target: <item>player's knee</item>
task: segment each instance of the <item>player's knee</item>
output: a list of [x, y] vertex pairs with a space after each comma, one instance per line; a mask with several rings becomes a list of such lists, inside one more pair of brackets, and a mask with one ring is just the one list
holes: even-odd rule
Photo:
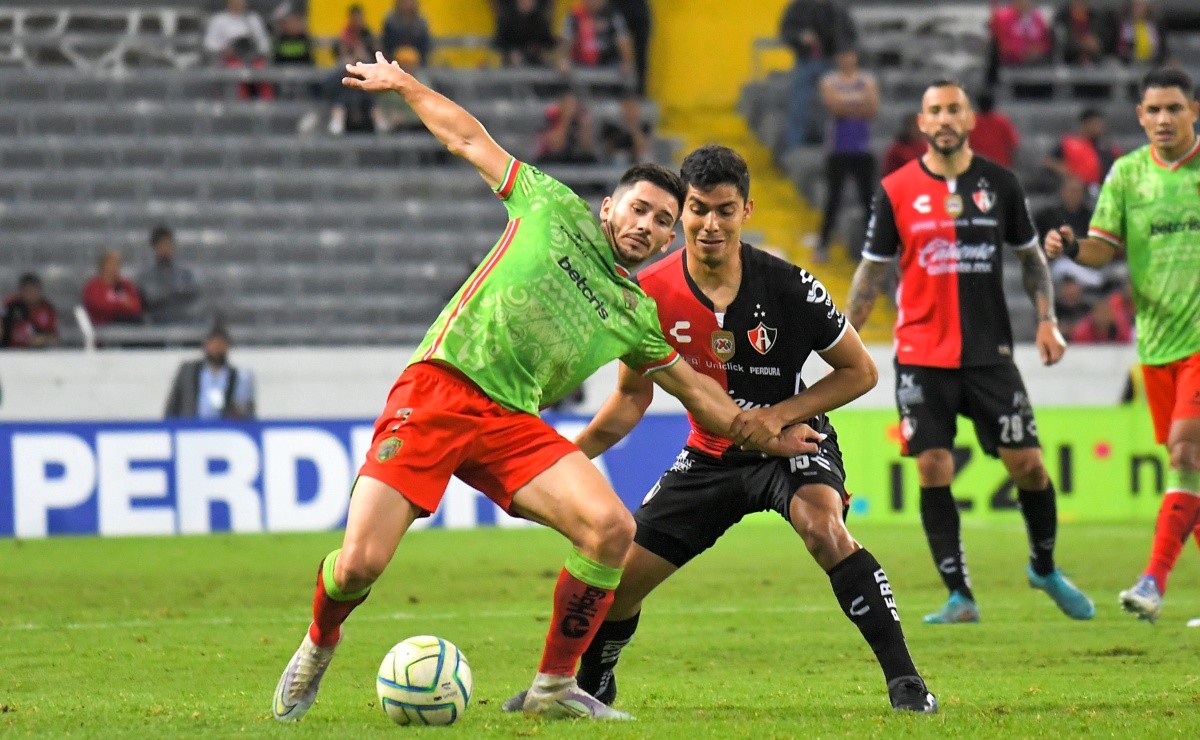
[[632, 516], [622, 505], [596, 519], [585, 534], [579, 547], [585, 554], [609, 565], [617, 565], [621, 564], [634, 538], [636, 526]]
[[349, 592], [357, 591], [370, 586], [380, 577], [387, 565], [389, 558], [370, 547], [355, 547], [349, 546], [343, 548], [334, 565], [334, 577], [339, 589]]
[[840, 517], [840, 513], [825, 515], [824, 511], [817, 515], [808, 517], [794, 525], [806, 548], [815, 561], [827, 570], [853, 551], [853, 541]]
[[939, 485], [941, 481], [947, 481], [952, 479], [954, 474], [954, 465], [952, 456], [948, 450], [930, 450], [920, 454], [917, 458], [918, 473], [923, 485]]
[[1023, 455], [1012, 460], [1008, 466], [1008, 472], [1020, 490], [1037, 491], [1044, 490], [1049, 483], [1049, 474], [1040, 455]]
[[1170, 445], [1170, 463], [1171, 467], [1182, 472], [1200, 472], [1200, 444], [1189, 441], [1178, 441]]

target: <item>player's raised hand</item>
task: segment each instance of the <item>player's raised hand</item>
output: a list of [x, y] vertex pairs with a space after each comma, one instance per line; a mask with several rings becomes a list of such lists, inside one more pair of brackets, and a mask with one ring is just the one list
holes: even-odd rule
[[1055, 258], [1061, 256], [1064, 251], [1064, 245], [1076, 239], [1073, 230], [1070, 226], [1064, 225], [1059, 228], [1050, 230], [1047, 234], [1044, 243], [1045, 252], [1049, 258]]
[[1065, 352], [1067, 344], [1063, 336], [1059, 330], [1056, 322], [1048, 320], [1039, 322], [1037, 329], [1035, 342], [1044, 365], [1049, 366], [1054, 364], [1061, 360]]
[[375, 56], [376, 62], [359, 62], [346, 65], [345, 69], [349, 76], [342, 78], [342, 85], [370, 92], [380, 92], [392, 90], [398, 91], [402, 89], [406, 83], [414, 79], [394, 61], [389, 63], [381, 52], [376, 52]]
[[771, 439], [779, 436], [785, 422], [776, 415], [770, 406], [742, 411], [733, 421], [730, 428], [731, 438], [740, 445], [761, 448]]
[[805, 423], [798, 423], [783, 430], [780, 435], [772, 439], [766, 444], [762, 446], [762, 450], [771, 455], [782, 457], [792, 457], [805, 454], [816, 454], [819, 450], [819, 442], [825, 439], [826, 435], [818, 432]]

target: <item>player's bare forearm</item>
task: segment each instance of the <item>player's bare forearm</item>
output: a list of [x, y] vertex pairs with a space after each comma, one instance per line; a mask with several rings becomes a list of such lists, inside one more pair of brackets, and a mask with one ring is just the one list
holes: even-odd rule
[[806, 389], [773, 407], [783, 417], [785, 426], [832, 411], [857, 399], [877, 385], [879, 375], [875, 362], [852, 327], [848, 327], [841, 340], [835, 345], [819, 354], [833, 368], [831, 372]]
[[478, 170], [488, 184], [494, 188], [502, 182], [511, 156], [494, 141], [480, 122], [466, 110], [448, 98], [425, 85], [402, 69], [394, 62], [388, 63], [380, 52], [376, 52], [376, 62], [346, 65], [347, 76], [343, 80], [343, 85], [371, 92], [394, 91], [402, 96], [430, 132], [454, 154], [466, 160]]
[[1017, 252], [1022, 268], [1022, 283], [1034, 306], [1039, 321], [1056, 320], [1054, 304], [1053, 284], [1047, 260], [1041, 249], [1036, 247], [1021, 250]]
[[573, 441], [590, 458], [595, 458], [610, 448], [626, 436], [640, 421], [649, 405], [653, 395], [653, 384], [647, 380], [644, 386], [630, 387], [618, 387], [604, 403], [588, 425]]
[[1115, 257], [1117, 250], [1115, 246], [1105, 240], [1094, 237], [1086, 237], [1079, 240], [1079, 253], [1074, 261], [1082, 265], [1093, 267], [1100, 267], [1108, 264]]
[[876, 301], [886, 282], [888, 273], [888, 264], [867, 259], [863, 259], [856, 270], [851, 283], [846, 315], [855, 330], [859, 330], [867, 321], [873, 310]]

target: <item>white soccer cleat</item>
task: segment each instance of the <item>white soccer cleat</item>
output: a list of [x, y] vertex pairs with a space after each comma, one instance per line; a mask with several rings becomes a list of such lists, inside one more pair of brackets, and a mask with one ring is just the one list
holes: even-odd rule
[[272, 710], [274, 717], [281, 722], [297, 721], [305, 715], [315, 701], [321, 679], [332, 659], [336, 647], [322, 648], [313, 643], [306, 631], [305, 637], [281, 677], [275, 691]]
[[506, 701], [503, 707], [505, 711], [517, 711], [516, 701], [521, 701], [520, 709], [526, 716], [539, 716], [555, 719], [633, 720], [632, 715], [611, 708], [578, 687], [576, 681], [572, 680], [563, 686], [551, 691], [541, 690], [536, 686]]
[[1162, 598], [1156, 580], [1150, 576], [1144, 574], [1133, 587], [1120, 592], [1119, 597], [1120, 604], [1126, 611], [1137, 615], [1140, 620], [1146, 620], [1152, 623], [1156, 620], [1161, 610]]

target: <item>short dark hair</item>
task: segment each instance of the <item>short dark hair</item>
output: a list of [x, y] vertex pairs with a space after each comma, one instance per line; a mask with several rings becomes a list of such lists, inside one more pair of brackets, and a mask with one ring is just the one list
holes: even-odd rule
[[1153, 70], [1145, 75], [1141, 84], [1141, 93], [1143, 97], [1148, 89], [1156, 87], [1161, 88], [1175, 87], [1180, 89], [1189, 100], [1195, 99], [1195, 86], [1191, 77], [1182, 70], [1164, 67]]
[[163, 224], [154, 226], [150, 233], [149, 242], [151, 246], [156, 246], [163, 238], [173, 238], [173, 231], [167, 226]]
[[680, 177], [684, 187], [693, 186], [702, 191], [708, 191], [718, 186], [726, 184], [734, 185], [743, 199], [749, 199], [750, 183], [750, 174], [746, 161], [738, 152], [726, 146], [710, 144], [698, 148], [687, 155], [681, 165]]
[[20, 275], [18, 282], [18, 288], [24, 288], [27, 286], [34, 286], [41, 287], [42, 282], [39, 276], [33, 272], [27, 272]]
[[964, 86], [956, 78], [950, 77], [939, 77], [930, 82], [926, 89], [945, 87], [957, 87], [965, 91]]
[[666, 191], [674, 197], [678, 205], [677, 217], [682, 211], [686, 189], [676, 173], [658, 164], [645, 163], [636, 165], [625, 171], [613, 191], [614, 197], [625, 189], [643, 181], [648, 182]]
[[1103, 119], [1105, 114], [1099, 109], [1093, 107], [1089, 107], [1083, 109], [1080, 113], [1078, 119], [1080, 123], [1084, 123], [1090, 120], [1098, 118]]

